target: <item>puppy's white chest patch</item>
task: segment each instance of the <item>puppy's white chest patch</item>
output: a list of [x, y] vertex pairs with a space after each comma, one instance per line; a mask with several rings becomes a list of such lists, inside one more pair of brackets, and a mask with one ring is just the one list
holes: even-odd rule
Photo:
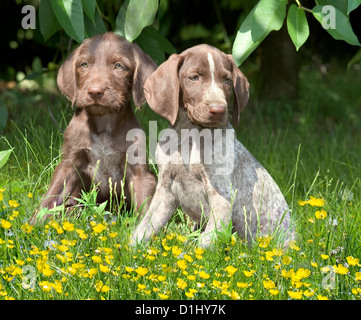
[[108, 184], [109, 178], [114, 182], [119, 179], [119, 169], [121, 157], [121, 153], [112, 146], [112, 141], [110, 136], [106, 134], [100, 135], [93, 134], [92, 137], [93, 141], [92, 146], [90, 150], [92, 161], [91, 169], [95, 172], [96, 170], [96, 180], [99, 182], [103, 182]]

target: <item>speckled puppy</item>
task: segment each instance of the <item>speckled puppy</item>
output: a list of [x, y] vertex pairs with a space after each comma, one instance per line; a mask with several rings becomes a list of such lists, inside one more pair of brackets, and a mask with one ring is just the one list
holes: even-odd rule
[[[156, 148], [156, 158], [159, 168], [159, 178], [156, 190], [149, 209], [132, 235], [132, 244], [147, 241], [166, 224], [178, 206], [201, 227], [203, 231], [199, 240], [202, 246], [207, 246], [212, 242], [215, 231], [227, 227], [232, 220], [233, 230], [249, 240], [261, 235], [277, 233], [285, 246], [291, 238], [289, 208], [278, 186], [269, 174], [235, 137], [235, 133], [228, 120], [230, 112], [234, 125], [239, 125], [240, 112], [248, 102], [249, 86], [247, 79], [237, 67], [231, 55], [227, 55], [215, 48], [207, 45], [200, 45], [191, 48], [178, 55], [174, 54], [155, 71], [147, 80], [144, 86], [147, 102], [154, 111], [170, 121], [170, 127], [176, 134], [176, 139], [161, 139]], [[228, 104], [234, 91], [234, 102], [233, 111], [228, 111]], [[196, 139], [185, 139], [183, 134], [190, 131]], [[199, 132], [198, 138], [193, 134]], [[183, 152], [186, 145], [187, 152]]]

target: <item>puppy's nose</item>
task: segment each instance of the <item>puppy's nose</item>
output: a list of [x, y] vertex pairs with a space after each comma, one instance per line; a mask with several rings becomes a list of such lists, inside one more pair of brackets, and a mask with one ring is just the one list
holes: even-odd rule
[[88, 88], [88, 93], [91, 98], [99, 98], [103, 96], [104, 94], [104, 88], [97, 86], [93, 86]]
[[225, 113], [226, 111], [226, 107], [222, 105], [211, 105], [209, 109], [209, 112], [213, 115], [220, 115]]

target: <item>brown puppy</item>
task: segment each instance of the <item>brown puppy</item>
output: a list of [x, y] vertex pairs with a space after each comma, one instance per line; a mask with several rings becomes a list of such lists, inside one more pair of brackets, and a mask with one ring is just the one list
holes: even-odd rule
[[[123, 186], [127, 206], [134, 205], [138, 211], [146, 201], [150, 202], [156, 186], [156, 178], [150, 171], [146, 162], [142, 164], [126, 164], [127, 150], [131, 144], [142, 149], [146, 143], [140, 139], [133, 141], [127, 141], [126, 137], [128, 130], [141, 128], [132, 110], [130, 101], [132, 96], [135, 105], [139, 108], [145, 101], [143, 90], [143, 84], [147, 78], [157, 67], [150, 57], [137, 46], [110, 32], [86, 40], [71, 54], [60, 68], [57, 79], [58, 85], [63, 94], [78, 107], [65, 132], [62, 150], [62, 160], [54, 172], [50, 186], [42, 201], [41, 206], [49, 209], [64, 204], [69, 212], [78, 204], [75, 198], [79, 198], [82, 190], [88, 191], [92, 183], [98, 186], [98, 196], [97, 201], [100, 203], [110, 199], [110, 183], [115, 194], [119, 199]], [[35, 222], [37, 214], [36, 212], [30, 222]], [[124, 177], [125, 184], [121, 185]]]

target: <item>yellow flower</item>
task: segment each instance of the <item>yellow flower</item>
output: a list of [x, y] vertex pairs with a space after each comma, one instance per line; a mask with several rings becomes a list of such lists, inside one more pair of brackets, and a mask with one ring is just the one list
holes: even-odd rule
[[182, 242], [183, 244], [185, 242], [187, 238], [183, 235], [178, 235], [177, 237], [178, 241]]
[[260, 238], [257, 240], [261, 243], [259, 243], [259, 247], [264, 248], [268, 247], [269, 243], [270, 244], [272, 237], [270, 236], [264, 236]]
[[321, 254], [321, 258], [325, 260], [327, 260], [329, 257], [329, 255]]
[[316, 262], [312, 261], [311, 263], [311, 267], [312, 266], [316, 268], [318, 267], [318, 264]]
[[19, 206], [19, 203], [15, 200], [9, 200], [9, 205], [11, 208], [15, 208]]
[[169, 298], [169, 295], [164, 294], [160, 293], [158, 293], [159, 298], [163, 300], [165, 300]]
[[267, 261], [271, 261], [275, 260], [273, 258], [274, 253], [271, 251], [267, 251], [265, 252], [266, 258]]
[[346, 256], [347, 263], [352, 266], [360, 264], [359, 263], [359, 259], [357, 258], [353, 258], [352, 256], [348, 256], [347, 258]]
[[199, 292], [195, 289], [189, 289], [189, 291], [187, 292], [185, 292], [185, 294], [188, 298], [192, 298], [194, 297], [194, 293]]
[[297, 292], [291, 291], [287, 291], [289, 296], [293, 299], [301, 299], [303, 294], [303, 292], [301, 291], [295, 291]]
[[243, 272], [246, 277], [250, 277], [257, 271], [253, 270], [247, 271], [245, 269]]
[[344, 275], [348, 273], [349, 272], [348, 268], [344, 267], [342, 264], [338, 264], [338, 266], [334, 265], [333, 267], [335, 272], [339, 274]]
[[355, 276], [355, 280], [357, 281], [361, 281], [361, 272], [356, 272]]
[[21, 226], [21, 228], [25, 233], [30, 234], [32, 231], [34, 227], [35, 226], [30, 225], [26, 222], [25, 224]]
[[248, 284], [244, 282], [237, 282], [237, 286], [240, 288], [244, 288], [248, 287]]
[[298, 251], [301, 249], [296, 245], [296, 241], [295, 240], [291, 240], [293, 241], [290, 241], [289, 247], [294, 250]]
[[92, 255], [92, 259], [94, 263], [102, 263], [102, 258], [99, 256], [94, 255], [93, 257]]
[[285, 255], [282, 259], [282, 263], [285, 265], [289, 265], [292, 261], [292, 257], [291, 257], [287, 255]]
[[50, 292], [52, 288], [50, 282], [46, 281], [41, 281], [40, 280], [39, 285], [42, 289], [42, 290], [46, 292]]
[[133, 272], [134, 270], [134, 268], [129, 267], [125, 267], [125, 270], [129, 273]]
[[109, 232], [109, 236], [112, 238], [114, 238], [119, 234], [116, 232]]
[[175, 257], [178, 257], [182, 252], [182, 250], [177, 246], [173, 246], [172, 248], [172, 252]]
[[139, 268], [135, 269], [135, 271], [139, 276], [143, 276], [147, 274], [149, 272], [148, 268], [144, 267], [137, 267]]
[[33, 194], [30, 192], [29, 191], [28, 196], [29, 198], [33, 198]]
[[70, 231], [74, 231], [74, 226], [73, 224], [66, 221], [64, 221], [63, 224], [63, 229], [70, 232]]
[[3, 199], [3, 192], [7, 189], [3, 188], [5, 189], [0, 189], [0, 201], [4, 200]]
[[46, 264], [45, 264], [42, 270], [42, 272], [46, 277], [50, 277], [55, 271], [50, 269], [50, 266]]
[[12, 224], [9, 222], [3, 219], [1, 219], [1, 226], [6, 229], [7, 229], [11, 228]]
[[85, 239], [89, 236], [84, 232], [84, 231], [80, 229], [77, 229], [75, 230], [79, 237], [84, 240]]
[[263, 284], [266, 290], [267, 288], [267, 290], [274, 289], [276, 287], [274, 282], [272, 280], [268, 279], [264, 280], [263, 279]]
[[203, 279], [207, 279], [211, 276], [208, 274], [204, 271], [201, 271], [198, 273], [199, 277], [201, 277]]
[[99, 292], [107, 292], [111, 289], [108, 286], [104, 285], [102, 281], [97, 281], [95, 285], [95, 287], [98, 293]]
[[301, 201], [301, 200], [298, 202], [300, 206], [304, 206], [306, 204], [310, 204], [312, 206], [320, 207], [324, 206], [325, 202], [325, 200], [317, 198], [315, 198], [311, 196], [310, 199], [311, 200]]
[[99, 268], [101, 272], [106, 273], [110, 271], [108, 270], [110, 270], [108, 266], [101, 264], [99, 264]]
[[199, 256], [203, 254], [205, 251], [205, 249], [201, 248], [197, 247], [199, 248], [195, 248], [194, 250], [195, 254]]
[[233, 275], [238, 269], [232, 266], [227, 266], [225, 269], [225, 270], [228, 274], [229, 277], [232, 277]]
[[187, 262], [184, 260], [181, 260], [177, 261], [177, 264], [180, 269], [186, 269], [187, 267]]
[[318, 219], [325, 219], [327, 216], [327, 212], [324, 210], [320, 210], [322, 211], [316, 211], [315, 213], [315, 217]]
[[320, 300], [329, 300], [329, 298], [325, 296], [319, 295], [317, 295], [317, 299]]
[[187, 287], [187, 283], [182, 279], [178, 278], [177, 283], [178, 288], [181, 289], [185, 289]]
[[315, 291], [311, 290], [307, 289], [309, 290], [304, 291], [304, 293], [303, 294], [307, 297], [312, 297], [315, 293]]
[[275, 289], [270, 289], [269, 291], [271, 295], [277, 295], [279, 292], [279, 290]]
[[98, 234], [105, 230], [106, 228], [106, 226], [100, 223], [92, 227], [94, 232]]
[[240, 295], [235, 291], [233, 289], [230, 295], [231, 299], [236, 300], [240, 300]]

